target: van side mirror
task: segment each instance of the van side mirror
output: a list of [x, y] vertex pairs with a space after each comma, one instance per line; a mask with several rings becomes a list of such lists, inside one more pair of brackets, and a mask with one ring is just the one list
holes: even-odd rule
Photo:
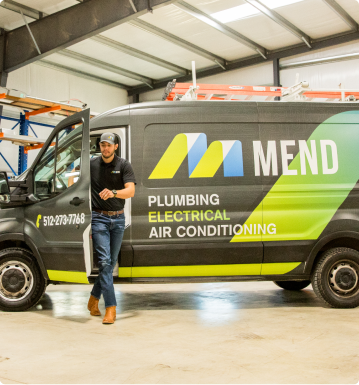
[[0, 172], [0, 203], [9, 203], [10, 201], [10, 191], [7, 174], [6, 172]]

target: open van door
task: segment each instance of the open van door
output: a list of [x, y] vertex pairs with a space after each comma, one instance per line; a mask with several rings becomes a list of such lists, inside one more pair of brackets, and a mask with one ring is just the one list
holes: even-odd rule
[[28, 242], [34, 244], [42, 258], [50, 280], [55, 281], [87, 283], [91, 270], [90, 239], [91, 218], [90, 167], [90, 139], [89, 128], [90, 110], [86, 109], [63, 120], [54, 129], [29, 171], [28, 176], [33, 182], [33, 203], [25, 208], [25, 219], [24, 232]]

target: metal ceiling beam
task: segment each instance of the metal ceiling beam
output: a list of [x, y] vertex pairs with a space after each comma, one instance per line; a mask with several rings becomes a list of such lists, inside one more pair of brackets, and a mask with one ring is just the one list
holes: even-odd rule
[[310, 66], [324, 64], [333, 63], [351, 60], [357, 60], [359, 59], [359, 55], [358, 53], [355, 53], [351, 54], [347, 54], [328, 57], [317, 59], [308, 60], [295, 62], [287, 64], [280, 65], [280, 69], [283, 70], [296, 68], [300, 68]]
[[276, 86], [280, 86], [280, 71], [279, 58], [275, 58], [274, 60], [273, 58], [273, 85]]
[[181, 47], [209, 60], [214, 62], [223, 69], [226, 69], [226, 61], [222, 58], [193, 44], [174, 35], [173, 35], [166, 31], [152, 25], [140, 19], [130, 21], [130, 24], [135, 26], [141, 29], [151, 33]]
[[248, 3], [254, 7], [281, 26], [286, 29], [294, 35], [301, 40], [311, 49], [311, 38], [306, 34], [279, 14], [266, 6], [258, 0], [244, 0]]
[[151, 89], [153, 86], [153, 79], [143, 76], [133, 72], [113, 65], [78, 53], [67, 49], [56, 53], [82, 62], [84, 62], [102, 69], [136, 80], [142, 83], [147, 84]]
[[203, 12], [189, 4], [181, 0], [178, 0], [174, 5], [182, 10], [198, 19], [214, 28], [229, 37], [255, 51], [265, 58], [266, 58], [266, 49], [238, 32], [221, 23], [207, 14]]
[[[254, 56], [239, 60], [233, 61], [227, 63], [227, 71], [235, 70], [259, 64], [264, 64], [271, 60], [284, 58], [308, 52], [308, 47], [303, 44], [287, 47], [279, 50], [268, 52], [268, 60], [264, 60], [262, 57]], [[312, 51], [330, 47], [349, 42], [359, 40], [359, 32], [351, 32], [351, 33], [332, 35], [322, 39], [313, 40], [312, 45]], [[220, 69], [214, 67], [214, 68], [198, 71], [196, 75], [197, 79], [198, 79], [223, 73]], [[128, 91], [128, 95], [131, 96], [135, 94], [140, 94], [148, 91], [148, 87], [133, 87]], [[170, 79], [162, 79], [154, 82], [154, 89], [165, 88], [169, 80]], [[186, 76], [181, 78], [177, 78], [177, 82], [187, 82], [191, 81], [191, 76]]]
[[0, 7], [13, 11], [17, 13], [21, 14], [21, 10], [25, 16], [35, 19], [40, 19], [44, 16], [46, 16], [47, 15], [37, 10], [32, 8], [16, 2], [12, 0], [4, 0], [0, 3]]
[[[131, 47], [118, 42], [103, 36], [99, 35], [90, 38], [100, 43], [111, 47], [132, 56], [136, 57], [140, 59], [168, 69], [184, 76], [190, 72], [184, 68], [151, 55], [135, 49]], [[24, 15], [32, 18], [36, 20], [40, 19], [42, 17], [48, 16], [48, 14], [44, 13], [32, 8], [23, 5], [12, 0], [4, 0], [0, 5], [5, 8], [16, 12], [21, 14], [21, 10]], [[84, 0], [76, 0], [80, 3]]]
[[7, 72], [4, 71], [5, 53], [5, 30], [1, 28], [0, 29], [0, 87], [6, 87], [7, 79], [8, 75]]
[[41, 60], [34, 63], [48, 68], [49, 68], [64, 72], [78, 77], [85, 78], [85, 79], [95, 81], [108, 85], [123, 89], [128, 90], [130, 87], [114, 81], [93, 75], [91, 75], [82, 71], [76, 70], [72, 68], [55, 63], [45, 60]]
[[185, 75], [190, 74], [188, 70], [184, 68], [151, 55], [138, 50], [134, 48], [121, 43], [103, 36], [98, 35], [91, 38], [92, 40], [120, 51], [132, 56], [159, 66], [170, 70], [181, 75]]
[[[280, 71], [279, 58], [275, 58], [274, 60], [273, 58], [273, 85], [276, 86], [280, 87], [281, 86], [280, 81]], [[276, 101], [279, 101], [281, 97], [277, 96], [273, 99]]]
[[322, 0], [345, 22], [352, 30], [357, 31], [358, 29], [358, 25], [354, 19], [334, 0]]
[[[49, 55], [96, 35], [106, 30], [127, 22], [136, 18], [148, 12], [148, 0], [133, 0], [136, 6], [137, 12], [134, 11], [129, 1], [109, 0], [87, 0], [76, 5], [35, 21], [30, 24], [31, 31], [39, 47], [41, 54], [39, 54], [26, 27], [25, 26], [6, 32], [5, 37], [6, 42], [5, 63], [4, 68], [5, 72], [10, 72], [36, 61], [44, 58]], [[164, 5], [170, 4], [175, 0], [151, 0], [151, 7], [154, 9]]]

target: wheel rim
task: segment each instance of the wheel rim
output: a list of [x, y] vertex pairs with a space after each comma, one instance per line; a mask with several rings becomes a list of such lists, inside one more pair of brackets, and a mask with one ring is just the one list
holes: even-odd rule
[[329, 285], [333, 293], [341, 297], [349, 297], [355, 295], [359, 290], [359, 266], [352, 261], [346, 260], [341, 261], [337, 262], [330, 268], [328, 278]]
[[18, 301], [22, 300], [27, 297], [30, 293], [33, 286], [34, 281], [32, 272], [28, 265], [23, 262], [20, 262], [15, 260], [3, 263], [0, 267], [0, 297], [8, 301]]

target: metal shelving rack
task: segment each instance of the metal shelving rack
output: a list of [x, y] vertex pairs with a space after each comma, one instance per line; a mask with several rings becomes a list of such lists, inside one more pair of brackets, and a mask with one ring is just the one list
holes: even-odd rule
[[[17, 122], [11, 129], [6, 131], [13, 131], [19, 125], [19, 135], [13, 135], [2, 132], [0, 134], [0, 144], [3, 140], [10, 141], [14, 144], [19, 145], [18, 167], [16, 172], [2, 153], [0, 152], [1, 157], [9, 167], [15, 176], [19, 175], [27, 169], [28, 151], [30, 149], [36, 149], [41, 148], [45, 140], [39, 139], [35, 131], [31, 125], [33, 124], [36, 125], [50, 128], [54, 128], [55, 126], [42, 123], [35, 122], [31, 122], [27, 119], [25, 114], [21, 113], [19, 119], [7, 117], [0, 114], [0, 119], [2, 119]], [[35, 137], [28, 137], [29, 127]]]
[[[81, 108], [76, 106], [33, 97], [27, 95], [19, 91], [4, 88], [0, 88], [0, 105], [4, 105], [23, 108], [24, 113], [20, 113], [19, 119], [4, 116], [0, 114], [0, 119], [12, 121], [17, 123], [10, 129], [0, 129], [0, 142], [7, 141], [19, 146], [18, 164], [16, 172], [4, 155], [0, 151], [0, 156], [12, 171], [15, 176], [19, 175], [27, 169], [28, 151], [41, 148], [45, 142], [47, 138], [39, 138], [32, 125], [42, 126], [43, 127], [53, 128], [56, 126], [53, 125], [30, 121], [30, 117], [50, 112], [59, 115], [68, 116], [80, 111], [87, 106], [84, 104]], [[13, 131], [19, 125], [19, 135], [15, 135]], [[34, 136], [30, 135], [30, 131]]]

